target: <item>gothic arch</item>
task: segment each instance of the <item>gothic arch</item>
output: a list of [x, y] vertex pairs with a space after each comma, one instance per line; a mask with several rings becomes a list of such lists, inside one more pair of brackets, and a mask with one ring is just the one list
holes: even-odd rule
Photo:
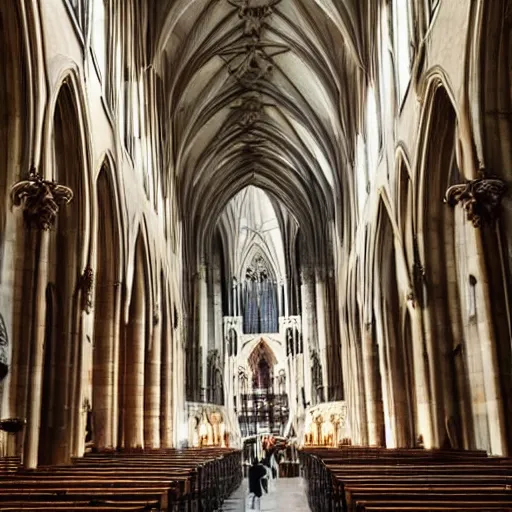
[[97, 449], [112, 449], [117, 446], [118, 416], [118, 404], [116, 400], [118, 385], [119, 325], [120, 321], [121, 289], [123, 266], [118, 264], [122, 259], [119, 211], [113, 178], [112, 163], [109, 158], [105, 158], [96, 181], [96, 203], [99, 214], [96, 232], [96, 277], [94, 311], [92, 406], [94, 426], [94, 444]]
[[439, 77], [434, 77], [430, 83], [428, 99], [425, 106], [423, 130], [419, 139], [427, 142], [420, 148], [418, 164], [419, 181], [417, 207], [418, 258], [416, 270], [419, 274], [416, 280], [416, 291], [419, 301], [425, 308], [423, 315], [425, 342], [427, 350], [427, 372], [429, 376], [429, 390], [432, 402], [436, 407], [431, 409], [432, 425], [432, 442], [434, 446], [454, 445], [469, 447], [473, 446], [471, 413], [468, 409], [468, 378], [465, 360], [466, 352], [471, 349], [465, 343], [463, 334], [459, 283], [458, 278], [461, 270], [456, 263], [462, 255], [457, 258], [455, 241], [461, 232], [460, 211], [448, 209], [442, 202], [447, 186], [461, 181], [461, 173], [458, 168], [456, 155], [457, 139], [457, 114], [449, 93]]
[[[23, 289], [25, 307], [33, 297], [27, 297], [27, 290], [31, 287], [26, 276], [20, 278], [23, 258], [15, 259], [15, 253], [23, 254], [24, 250], [31, 250], [23, 247], [24, 239], [21, 224], [9, 210], [9, 191], [11, 186], [29, 171], [33, 154], [31, 131], [34, 123], [33, 112], [34, 104], [32, 81], [31, 49], [27, 44], [27, 35], [29, 28], [20, 2], [2, 2], [0, 6], [0, 64], [2, 71], [0, 79], [0, 163], [0, 301], [6, 339], [10, 339], [11, 343], [3, 347], [5, 359], [6, 369], [20, 357], [24, 359], [23, 338], [26, 327], [22, 313], [14, 308], [13, 291]], [[8, 400], [0, 402], [0, 417], [11, 416], [22, 413], [23, 406], [16, 406], [15, 391], [8, 393]], [[0, 385], [0, 397], [9, 387], [14, 391], [20, 383], [15, 382], [16, 376], [8, 373], [6, 378]], [[12, 274], [13, 285], [11, 292], [6, 284], [8, 274]], [[7, 410], [2, 409], [4, 404]]]
[[274, 372], [274, 368], [278, 361], [274, 353], [268, 344], [262, 339], [260, 341], [252, 351], [248, 359], [249, 365], [253, 375], [253, 388], [260, 388], [271, 389], [273, 385]]
[[[70, 369], [81, 367], [81, 348], [82, 325], [80, 318], [82, 311], [87, 310], [87, 300], [91, 292], [83, 262], [88, 260], [89, 243], [87, 237], [88, 213], [88, 185], [87, 152], [80, 112], [72, 80], [65, 79], [56, 96], [50, 130], [47, 137], [46, 162], [50, 167], [53, 178], [59, 183], [71, 188], [74, 196], [70, 204], [61, 208], [57, 217], [55, 230], [49, 234], [48, 279], [54, 286], [55, 324], [51, 330], [56, 334], [46, 341], [43, 385], [43, 405], [41, 413], [41, 430], [39, 448], [39, 458], [42, 463], [64, 463], [77, 450], [76, 439], [81, 408], [81, 373]], [[47, 446], [54, 446], [50, 453]]]
[[120, 437], [122, 446], [126, 448], [144, 448], [144, 441], [145, 356], [152, 324], [152, 310], [150, 306], [149, 265], [146, 240], [143, 229], [139, 227], [133, 252], [133, 259], [132, 280], [128, 300], [127, 321], [124, 331], [124, 342], [121, 347], [120, 367], [124, 369], [120, 396], [121, 404], [120, 404], [122, 432]]
[[[475, 58], [477, 92], [480, 100], [475, 130], [480, 137], [482, 146], [482, 164], [488, 174], [497, 176], [510, 185], [512, 178], [512, 123], [510, 113], [512, 109], [512, 4], [511, 0], [499, 0], [491, 3], [484, 3], [479, 18], [481, 24], [477, 33], [479, 53]], [[491, 305], [493, 321], [495, 328], [499, 363], [505, 410], [512, 410], [512, 349], [509, 341], [512, 335], [512, 316], [511, 309], [512, 287], [512, 207], [511, 186], [508, 186], [501, 206], [501, 210], [495, 229], [482, 229], [483, 244], [494, 249], [486, 251], [485, 256], [489, 285], [493, 298]], [[507, 414], [508, 450], [512, 452], [512, 419]]]
[[407, 367], [412, 365], [412, 347], [405, 346], [399, 327], [404, 305], [404, 301], [400, 293], [398, 268], [396, 226], [394, 227], [387, 209], [381, 200], [377, 220], [377, 224], [374, 267], [374, 309], [376, 320], [376, 333], [379, 349], [379, 363], [381, 376], [386, 436], [386, 446], [391, 447], [411, 446], [413, 442], [414, 432], [410, 411], [414, 409], [413, 392], [410, 388], [407, 378]]

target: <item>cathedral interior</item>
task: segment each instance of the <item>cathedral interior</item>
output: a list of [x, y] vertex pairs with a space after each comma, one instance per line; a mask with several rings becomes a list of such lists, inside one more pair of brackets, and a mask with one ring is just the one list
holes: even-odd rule
[[[276, 443], [283, 446], [282, 477], [302, 478], [312, 512], [354, 510], [339, 490], [323, 496], [334, 470], [325, 462], [330, 456], [392, 464], [396, 457], [418, 457], [418, 472], [429, 454], [450, 473], [469, 463], [501, 489], [494, 510], [512, 509], [512, 377], [512, 0], [6, 0], [0, 2], [0, 156], [0, 483], [0, 510], [36, 510], [14, 504], [15, 488], [21, 503], [39, 484], [43, 470], [79, 479], [78, 469], [113, 465], [127, 470], [125, 487], [138, 474], [141, 457], [176, 468], [191, 464], [192, 484], [172, 486], [164, 503], [146, 509], [127, 503], [93, 510], [215, 511], [242, 484], [241, 469]], [[37, 510], [81, 510], [78, 490], [75, 501]], [[209, 504], [217, 477], [223, 484]], [[397, 506], [356, 510], [399, 510]]]

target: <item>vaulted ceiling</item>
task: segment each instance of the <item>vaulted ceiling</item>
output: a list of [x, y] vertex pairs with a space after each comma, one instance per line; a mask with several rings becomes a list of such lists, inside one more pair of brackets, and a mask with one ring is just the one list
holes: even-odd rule
[[234, 196], [249, 185], [263, 189], [273, 201], [280, 202], [300, 226], [306, 240], [312, 250], [322, 243], [321, 237], [327, 221], [349, 215], [353, 195], [352, 172], [354, 140], [359, 125], [361, 97], [372, 47], [372, 27], [376, 26], [376, 0], [161, 0], [155, 26], [154, 63], [164, 77], [166, 112], [164, 118], [168, 141], [169, 160], [176, 180], [185, 223], [197, 244], [211, 236], [221, 214]]

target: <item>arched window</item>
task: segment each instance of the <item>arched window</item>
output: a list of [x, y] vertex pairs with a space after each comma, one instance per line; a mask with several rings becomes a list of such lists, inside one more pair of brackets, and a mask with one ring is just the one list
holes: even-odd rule
[[277, 285], [271, 266], [259, 252], [253, 259], [250, 266], [246, 270], [246, 274], [244, 283], [243, 304], [244, 334], [268, 333], [278, 332], [278, 308]]
[[400, 104], [404, 97], [410, 80], [411, 72], [411, 57], [410, 34], [410, 7], [409, 0], [393, 0], [392, 14], [393, 24], [393, 43], [395, 59], [395, 68], [398, 97]]

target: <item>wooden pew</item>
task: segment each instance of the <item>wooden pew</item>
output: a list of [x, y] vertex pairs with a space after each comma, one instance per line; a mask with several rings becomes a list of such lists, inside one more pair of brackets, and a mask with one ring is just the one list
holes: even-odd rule
[[36, 470], [26, 470], [17, 466], [13, 472], [9, 464], [0, 465], [0, 510], [84, 510], [108, 510], [198, 512], [208, 512], [220, 507], [223, 501], [241, 482], [241, 453], [234, 450], [206, 449], [202, 450], [163, 450], [92, 454], [74, 460], [71, 465], [52, 467], [41, 467]]
[[301, 461], [305, 477], [308, 483], [308, 499], [313, 512], [396, 510], [414, 510], [418, 507], [428, 507], [422, 510], [451, 510], [455, 507], [461, 510], [512, 510], [512, 459], [501, 457], [489, 457], [482, 451], [470, 451], [414, 450], [402, 449], [388, 450], [380, 448], [346, 447], [340, 449], [306, 449], [301, 452]]

